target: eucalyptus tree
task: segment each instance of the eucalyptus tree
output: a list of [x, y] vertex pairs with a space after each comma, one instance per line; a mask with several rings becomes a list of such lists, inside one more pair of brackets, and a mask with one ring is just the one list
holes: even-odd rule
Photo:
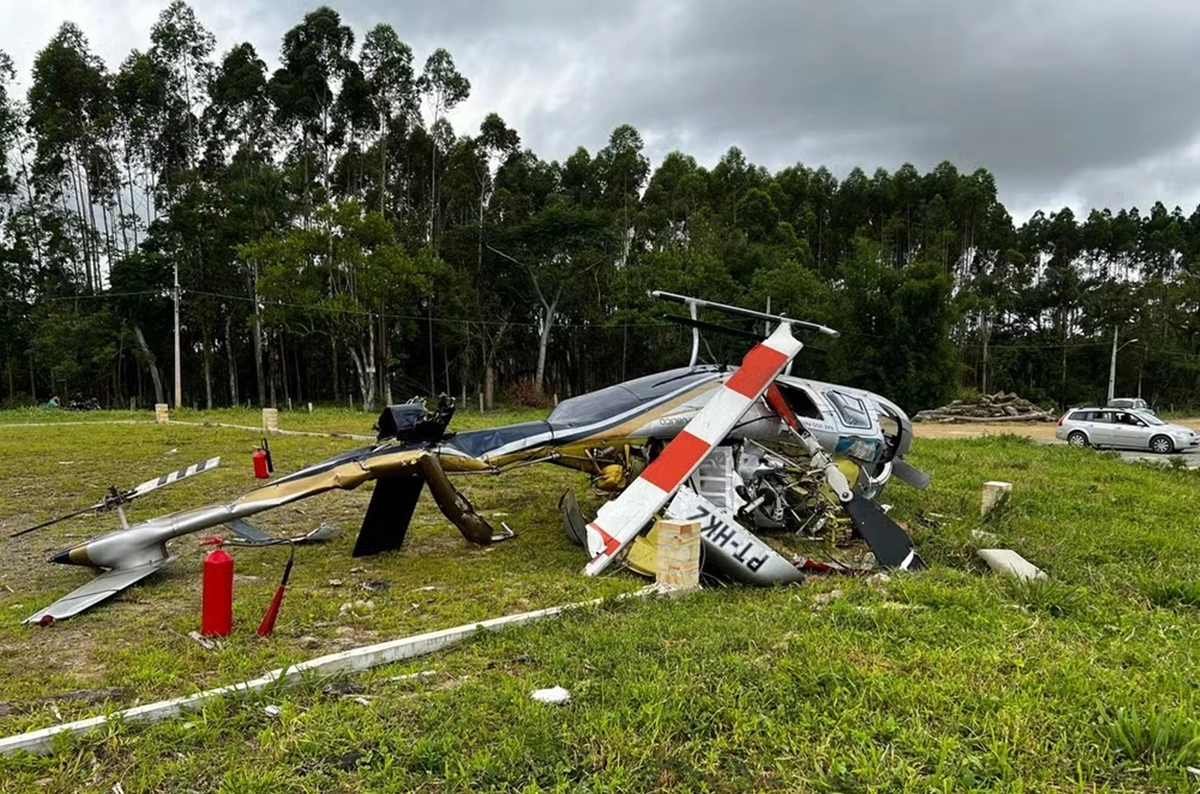
[[427, 239], [436, 246], [439, 201], [437, 156], [440, 142], [443, 146], [453, 137], [444, 115], [469, 97], [470, 91], [470, 81], [458, 72], [450, 53], [441, 47], [429, 55], [417, 83], [417, 87], [426, 98], [431, 114], [428, 124], [432, 139], [430, 176], [431, 182], [430, 214], [428, 225]]
[[389, 216], [388, 200], [391, 192], [388, 167], [389, 145], [394, 123], [398, 123], [399, 129], [405, 131], [420, 118], [419, 94], [412, 61], [412, 49], [400, 39], [392, 27], [385, 23], [379, 23], [365, 34], [359, 61], [377, 114], [378, 131], [376, 143], [379, 159], [379, 172], [375, 183], [378, 194], [378, 210], [385, 218]]
[[[274, 106], [276, 120], [283, 129], [300, 133], [300, 140], [293, 149], [294, 160], [299, 164], [306, 220], [310, 217], [314, 207], [330, 197], [329, 181], [332, 162], [331, 117], [341, 82], [349, 67], [355, 37], [349, 26], [343, 24], [337, 12], [327, 6], [322, 6], [306, 15], [301, 23], [288, 30], [283, 39], [280, 56], [282, 66], [270, 78], [268, 90]], [[309, 172], [309, 150], [313, 144], [320, 151], [320, 199], [314, 202], [311, 192], [312, 176]]]
[[89, 292], [100, 289], [102, 276], [101, 238], [94, 208], [104, 191], [110, 191], [113, 183], [111, 154], [104, 146], [106, 135], [105, 128], [112, 120], [110, 80], [102, 60], [90, 52], [86, 37], [76, 25], [67, 21], [35, 58], [28, 96], [30, 109], [27, 124], [36, 141], [33, 175], [40, 185], [39, 193], [51, 200], [70, 202], [76, 218], [76, 245], [83, 268], [75, 276]]

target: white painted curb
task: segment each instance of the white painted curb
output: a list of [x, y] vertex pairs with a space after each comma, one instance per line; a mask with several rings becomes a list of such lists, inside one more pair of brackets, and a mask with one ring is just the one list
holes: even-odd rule
[[[59, 734], [79, 734], [113, 721], [153, 722], [169, 718], [218, 697], [258, 691], [278, 682], [285, 687], [295, 684], [306, 674], [315, 673], [326, 675], [361, 671], [376, 666], [432, 653], [456, 644], [482, 631], [491, 631], [557, 617], [567, 611], [601, 604], [605, 599], [594, 599], [589, 601], [517, 614], [362, 647], [305, 661], [287, 668], [276, 669], [257, 679], [204, 691], [188, 696], [143, 705], [113, 713], [49, 727], [45, 729], [0, 739], [0, 755], [9, 755], [22, 750], [35, 754], [48, 754], [53, 751], [52, 739]], [[659, 588], [652, 586], [617, 597], [615, 601], [660, 593]]]

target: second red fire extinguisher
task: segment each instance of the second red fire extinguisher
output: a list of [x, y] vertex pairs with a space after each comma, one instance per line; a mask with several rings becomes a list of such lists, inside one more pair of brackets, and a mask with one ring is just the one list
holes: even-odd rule
[[253, 467], [255, 477], [259, 479], [267, 479], [269, 476], [266, 453], [260, 448], [256, 448], [252, 455]]
[[202, 609], [201, 634], [207, 636], [229, 636], [232, 628], [232, 609], [234, 562], [233, 557], [223, 550], [217, 549], [206, 556], [203, 566]]
[[261, 448], [256, 448], [252, 456], [253, 465], [255, 477], [259, 479], [267, 479], [274, 469], [268, 442], [264, 436]]

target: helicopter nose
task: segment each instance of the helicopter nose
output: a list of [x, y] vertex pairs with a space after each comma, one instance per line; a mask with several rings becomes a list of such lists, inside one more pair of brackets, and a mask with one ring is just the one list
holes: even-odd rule
[[78, 547], [78, 546], [63, 550], [51, 557], [49, 561], [53, 563], [64, 564], [75, 564], [73, 565], [87, 564], [86, 551], [85, 547]]

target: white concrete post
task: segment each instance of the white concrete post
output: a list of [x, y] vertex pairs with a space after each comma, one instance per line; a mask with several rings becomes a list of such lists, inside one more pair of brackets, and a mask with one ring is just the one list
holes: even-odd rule
[[168, 404], [159, 403], [155, 405], [155, 419], [156, 423], [167, 423], [169, 416], [169, 408]]
[[699, 585], [700, 522], [693, 522], [670, 520], [661, 520], [657, 522], [658, 540], [656, 570], [656, 581], [662, 587], [683, 591], [697, 589]]
[[985, 516], [1008, 500], [1013, 487], [1011, 483], [998, 481], [984, 482], [982, 490], [981, 516]]

